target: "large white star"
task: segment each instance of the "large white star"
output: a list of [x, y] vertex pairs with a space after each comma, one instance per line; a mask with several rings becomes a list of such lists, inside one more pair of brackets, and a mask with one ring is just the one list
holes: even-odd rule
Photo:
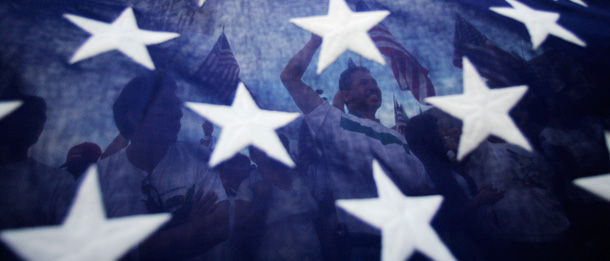
[[337, 200], [336, 205], [373, 226], [380, 229], [382, 233], [382, 260], [393, 260], [402, 261], [411, 256], [416, 249], [434, 260], [456, 260], [440, 239], [430, 224], [434, 216], [442, 203], [443, 197], [439, 195], [418, 197], [410, 197], [403, 195], [381, 168], [378, 162], [373, 160], [373, 175], [375, 180], [379, 198]]
[[317, 16], [301, 18], [293, 18], [289, 20], [298, 26], [323, 38], [321, 50], [318, 63], [317, 72], [319, 74], [328, 66], [333, 63], [336, 59], [348, 49], [380, 64], [385, 65], [384, 59], [367, 32], [391, 13], [386, 11], [352, 12], [344, 0], [330, 0], [328, 16]]
[[22, 105], [22, 101], [3, 101], [5, 102], [0, 102], [0, 119], [4, 118], [6, 116], [15, 110]]
[[102, 53], [116, 49], [147, 68], [154, 71], [155, 67], [146, 47], [148, 45], [156, 44], [164, 42], [179, 36], [177, 33], [149, 31], [139, 29], [133, 12], [132, 8], [126, 8], [119, 16], [119, 17], [110, 24], [78, 16], [70, 14], [64, 14], [64, 17], [92, 35], [87, 40], [76, 52], [70, 60], [70, 64], [95, 56]]
[[[595, 176], [591, 177], [579, 178], [573, 181], [575, 184], [592, 193], [609, 201], [610, 201], [610, 174], [603, 175]], [[606, 145], [610, 153], [610, 133], [606, 131], [605, 135]]]
[[269, 156], [291, 167], [295, 165], [274, 130], [289, 123], [298, 117], [299, 113], [278, 112], [259, 109], [247, 90], [244, 85], [240, 82], [237, 89], [234, 101], [231, 106], [214, 105], [190, 102], [185, 105], [205, 118], [222, 127], [222, 131], [217, 144], [211, 156], [209, 163], [210, 167], [214, 167], [221, 162], [232, 157], [236, 153], [247, 146], [252, 145], [264, 151]]
[[7, 230], [1, 232], [0, 237], [5, 243], [23, 258], [29, 260], [115, 260], [121, 257], [131, 248], [146, 238], [164, 223], [170, 219], [171, 214], [160, 214], [119, 218], [107, 220], [104, 211], [98, 183], [97, 167], [91, 166], [87, 172], [86, 176], [81, 184], [74, 202], [66, 219], [62, 225], [56, 226]]
[[486, 85], [479, 74], [467, 58], [463, 58], [464, 82], [464, 93], [457, 95], [451, 95], [440, 97], [434, 97], [426, 98], [425, 101], [435, 106], [449, 114], [462, 120], [463, 122], [463, 128], [458, 150], [458, 160], [460, 160], [474, 149], [491, 134], [495, 135], [509, 142], [520, 146], [529, 151], [533, 150], [528, 141], [520, 132], [508, 114], [512, 108], [522, 97], [527, 91], [527, 86], [517, 86], [491, 90]]
[[506, 0], [513, 8], [503, 7], [491, 7], [490, 9], [495, 12], [523, 23], [529, 32], [533, 46], [534, 51], [545, 41], [549, 34], [563, 39], [583, 47], [587, 44], [571, 32], [556, 23], [560, 17], [558, 13], [536, 10], [514, 0]]

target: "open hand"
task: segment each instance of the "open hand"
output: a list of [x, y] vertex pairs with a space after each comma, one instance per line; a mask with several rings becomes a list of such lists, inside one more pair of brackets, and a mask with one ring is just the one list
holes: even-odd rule
[[213, 213], [217, 206], [215, 203], [218, 197], [217, 197], [216, 193], [212, 191], [208, 192], [204, 197], [203, 194], [203, 190], [199, 190], [193, 199], [193, 206], [190, 214], [188, 220], [197, 219], [210, 214]]

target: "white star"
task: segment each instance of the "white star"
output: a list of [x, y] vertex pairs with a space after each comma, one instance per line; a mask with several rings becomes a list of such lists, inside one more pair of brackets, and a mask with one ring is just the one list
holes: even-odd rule
[[76, 52], [70, 60], [70, 64], [116, 49], [147, 68], [154, 71], [155, 67], [146, 47], [148, 45], [156, 44], [164, 42], [180, 36], [176, 33], [139, 30], [132, 8], [126, 8], [119, 16], [119, 17], [110, 24], [78, 16], [70, 14], [64, 14], [64, 17], [92, 35], [87, 40]]
[[348, 49], [380, 64], [385, 65], [384, 59], [367, 32], [391, 13], [386, 11], [352, 12], [344, 0], [330, 0], [328, 16], [317, 16], [301, 18], [293, 18], [289, 21], [304, 29], [320, 36], [323, 38], [321, 50], [318, 64], [317, 73], [320, 74], [325, 68], [331, 64], [342, 54]]
[[425, 101], [435, 106], [449, 114], [462, 120], [463, 122], [463, 129], [458, 149], [458, 160], [460, 160], [474, 149], [491, 134], [495, 135], [509, 142], [520, 146], [529, 151], [533, 150], [529, 143], [516, 126], [508, 114], [511, 109], [522, 97], [527, 91], [527, 86], [517, 86], [491, 90], [486, 85], [479, 74], [467, 58], [463, 58], [464, 82], [464, 94], [452, 95], [441, 97], [434, 97], [426, 98]]
[[119, 218], [107, 220], [105, 214], [99, 188], [97, 170], [93, 165], [87, 172], [86, 176], [81, 184], [74, 202], [66, 219], [62, 225], [1, 231], [0, 238], [23, 258], [29, 260], [115, 260], [121, 257], [131, 248], [146, 238], [170, 218], [171, 214], [160, 214]]
[[572, 2], [580, 5], [586, 7], [588, 7], [586, 3], [584, 1], [578, 0], [569, 0]]
[[21, 101], [3, 101], [5, 102], [0, 102], [0, 119], [4, 118], [6, 116], [21, 106], [23, 102]]
[[203, 6], [206, 1], [207, 0], [199, 0], [198, 2], [198, 6], [201, 7]]
[[[606, 174], [604, 175], [600, 175], [598, 176], [581, 178], [574, 180], [574, 184], [575, 184], [588, 191], [598, 196], [610, 201], [610, 174]], [[606, 131], [605, 136], [606, 144], [610, 152], [610, 133]]]
[[571, 2], [578, 4], [585, 7], [588, 7], [586, 3], [584, 1], [578, 0], [571, 0]]
[[610, 174], [601, 175], [597, 176], [581, 178], [574, 180], [574, 184], [575, 184], [584, 189], [596, 195], [605, 199], [606, 200], [610, 201]]
[[[578, 4], [585, 7], [588, 7], [586, 3], [584, 1], [580, 0], [569, 0], [572, 2], [576, 4]], [[554, 0], [555, 2], [558, 0]]]
[[541, 11], [528, 7], [528, 6], [514, 0], [505, 0], [514, 8], [500, 7], [491, 7], [490, 9], [495, 12], [524, 23], [529, 32], [533, 46], [534, 51], [545, 41], [549, 34], [550, 34], [583, 47], [587, 44], [571, 32], [556, 23], [560, 17], [559, 13]]
[[221, 162], [232, 157], [233, 155], [249, 145], [253, 145], [262, 150], [269, 156], [291, 167], [295, 165], [276, 134], [275, 129], [282, 127], [297, 118], [301, 114], [297, 113], [280, 112], [263, 110], [260, 110], [241, 81], [238, 86], [233, 104], [230, 106], [214, 105], [190, 102], [186, 102], [186, 106], [205, 118], [222, 127], [222, 131], [218, 142], [211, 156], [209, 163], [210, 167], [214, 167]]
[[382, 233], [382, 260], [404, 260], [411, 256], [416, 249], [434, 260], [456, 260], [440, 239], [430, 224], [444, 199], [440, 195], [417, 197], [404, 196], [383, 171], [377, 161], [373, 160], [373, 175], [375, 180], [379, 198], [339, 200], [336, 201], [336, 205], [373, 226], [380, 229]]

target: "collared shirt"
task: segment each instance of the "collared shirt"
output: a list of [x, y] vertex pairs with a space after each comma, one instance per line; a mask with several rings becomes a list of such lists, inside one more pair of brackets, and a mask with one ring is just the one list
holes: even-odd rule
[[[323, 103], [304, 117], [310, 128], [313, 138], [321, 148], [325, 162], [322, 173], [327, 173], [326, 181], [323, 188], [316, 187], [315, 190], [328, 190], [334, 199], [373, 198], [378, 196], [372, 173], [372, 159], [377, 159], [397, 186], [406, 194], [417, 194], [424, 187], [432, 187], [431, 182], [425, 171], [422, 163], [411, 153], [407, 143], [402, 135], [380, 123], [345, 113], [327, 103]], [[351, 232], [380, 233], [358, 220], [339, 210], [338, 215], [339, 220], [347, 225]], [[320, 195], [327, 193], [317, 191], [316, 194]]]
[[[353, 115], [357, 117], [362, 119], [366, 119], [365, 117], [355, 112], [349, 111], [348, 109], [348, 114]], [[374, 121], [378, 123], [380, 123], [380, 120], [377, 118], [375, 118]]]

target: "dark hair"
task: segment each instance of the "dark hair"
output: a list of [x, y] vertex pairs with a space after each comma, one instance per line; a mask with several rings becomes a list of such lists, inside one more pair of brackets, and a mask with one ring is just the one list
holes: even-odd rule
[[162, 89], [167, 88], [172, 91], [176, 90], [176, 84], [173, 78], [163, 71], [156, 71], [154, 72], [150, 72], [135, 78], [126, 85], [113, 105], [113, 114], [116, 125], [120, 132], [125, 138], [129, 139], [133, 133], [134, 127], [129, 120], [128, 115], [129, 112], [135, 112], [140, 119], [144, 118], [150, 106]]
[[359, 66], [355, 66], [353, 67], [349, 67], [341, 73], [339, 81], [339, 89], [342, 90], [350, 90], [351, 86], [351, 78], [352, 74], [359, 71], [363, 71], [367, 73], [370, 73], [369, 69], [365, 67]]
[[433, 157], [444, 158], [446, 151], [443, 145], [439, 130], [437, 117], [425, 114], [421, 114], [411, 118], [407, 127], [405, 137], [411, 149], [420, 160], [427, 157]]
[[463, 192], [452, 173], [454, 171], [465, 179], [471, 193], [476, 193], [477, 189], [475, 184], [470, 176], [465, 175], [460, 169], [454, 169], [450, 160], [447, 156], [440, 134], [438, 124], [438, 118], [434, 116], [425, 114], [420, 114], [410, 119], [407, 129], [407, 133], [406, 138], [410, 148], [423, 164], [430, 178], [435, 186], [436, 193], [443, 195], [445, 199], [439, 215], [445, 219], [455, 219], [452, 215], [467, 204], [468, 198]]

